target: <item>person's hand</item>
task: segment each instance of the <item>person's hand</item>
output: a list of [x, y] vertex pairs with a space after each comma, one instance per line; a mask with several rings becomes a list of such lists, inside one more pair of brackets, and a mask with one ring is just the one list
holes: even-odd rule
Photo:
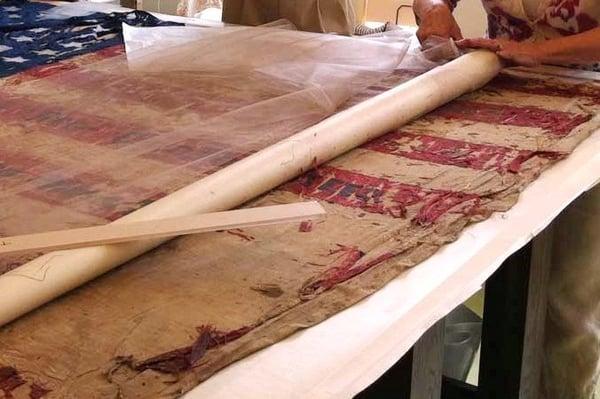
[[527, 42], [521, 42], [499, 39], [474, 38], [476, 39], [464, 39], [455, 43], [459, 48], [486, 49], [494, 52], [503, 59], [513, 64], [527, 66], [536, 66], [541, 64], [544, 59], [543, 47], [539, 44]]
[[463, 38], [460, 28], [455, 20], [449, 7], [443, 5], [433, 7], [424, 14], [419, 22], [419, 27], [416, 33], [417, 37], [422, 44], [431, 36], [437, 36], [443, 38], [451, 38], [455, 40], [460, 40]]

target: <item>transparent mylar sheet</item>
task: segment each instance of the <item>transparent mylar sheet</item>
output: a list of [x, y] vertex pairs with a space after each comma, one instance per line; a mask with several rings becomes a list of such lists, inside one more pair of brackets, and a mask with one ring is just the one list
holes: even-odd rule
[[[205, 35], [183, 44], [162, 42], [162, 46], [148, 46], [127, 55], [119, 55], [105, 60], [18, 84], [1, 85], [0, 93], [0, 235], [9, 235], [96, 224], [116, 219], [225, 166], [314, 124], [330, 115], [351, 96], [389, 75], [400, 63], [408, 47], [408, 41], [386, 44], [375, 41], [268, 28], [234, 28], [221, 30], [205, 29]], [[24, 257], [1, 260], [0, 274], [36, 254], [28, 254]]]

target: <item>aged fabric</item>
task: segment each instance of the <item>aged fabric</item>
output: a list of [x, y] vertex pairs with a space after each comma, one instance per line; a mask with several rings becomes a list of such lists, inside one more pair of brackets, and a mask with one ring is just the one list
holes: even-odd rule
[[280, 19], [286, 19], [292, 22], [299, 30], [330, 33], [353, 34], [356, 22], [353, 0], [305, 0], [301, 1], [289, 0], [224, 0], [223, 5], [223, 22], [246, 25], [260, 25]]
[[140, 11], [125, 13], [96, 13], [80, 17], [60, 18], [48, 19], [43, 13], [55, 7], [46, 3], [38, 3], [21, 0], [0, 1], [0, 77], [5, 77], [38, 66], [50, 64], [76, 56], [98, 51], [123, 43], [122, 32], [122, 24], [126, 23], [133, 26], [148, 26], [175, 25], [160, 20], [148, 13]]
[[[492, 212], [506, 210], [515, 202], [520, 191], [546, 168], [566, 156], [599, 125], [594, 117], [600, 109], [600, 84], [513, 71], [502, 75], [478, 92], [463, 97], [402, 128], [392, 132], [286, 184], [247, 205], [252, 206], [317, 199], [326, 207], [329, 217], [324, 221], [258, 229], [234, 230], [177, 239], [0, 329], [0, 391], [19, 399], [33, 393], [50, 398], [174, 397], [180, 395], [228, 364], [289, 335], [321, 321], [369, 295], [402, 272], [424, 260], [444, 244], [453, 241], [467, 224], [484, 219]], [[94, 224], [130, 211], [198, 177], [194, 158], [202, 156], [203, 143], [188, 142], [183, 146], [136, 159], [149, 171], [185, 158], [178, 171], [176, 182], [135, 179], [124, 166], [119, 175], [103, 176], [86, 162], [86, 151], [103, 151], [117, 162], [129, 144], [148, 138], [141, 134], [120, 136], [118, 126], [97, 133], [94, 123], [63, 129], [47, 129], [57, 122], [35, 111], [27, 121], [29, 127], [42, 124], [47, 130], [26, 138], [37, 142], [36, 155], [11, 152], [11, 146], [1, 146], [0, 183], [4, 190], [27, 184], [6, 199], [26, 207], [33, 216], [29, 221], [0, 219], [3, 231], [42, 229], [59, 221], [44, 218], [48, 209], [63, 208], [63, 220], [72, 225]], [[43, 91], [48, 79], [60, 79], [61, 65], [35, 69], [4, 80], [0, 91], [5, 99], [34, 86]], [[22, 140], [27, 136], [14, 103], [1, 117], [4, 128], [0, 137]], [[391, 77], [352, 99], [348, 105], [377, 94], [415, 75], [410, 71], [398, 70]], [[69, 178], [50, 175], [57, 160], [43, 156], [46, 145], [48, 153], [57, 145], [66, 154], [81, 154], [61, 166]], [[109, 186], [125, 178], [137, 182], [115, 197], [102, 198], [102, 191], [88, 189], [100, 183]], [[92, 54], [68, 61], [71, 71], [100, 55]], [[3, 262], [0, 273], [28, 260], [27, 256]], [[35, 109], [51, 106], [52, 98], [41, 95]], [[148, 106], [178, 105], [156, 100]], [[107, 112], [121, 112], [116, 105], [107, 104]], [[214, 168], [224, 166], [214, 159]]]
[[[401, 129], [365, 145], [261, 197], [247, 206], [293, 202], [309, 198], [321, 201], [330, 215], [326, 221], [265, 229], [235, 230], [175, 240], [38, 310], [0, 329], [0, 391], [8, 397], [91, 398], [178, 396], [223, 367], [302, 328], [309, 327], [365, 297], [402, 272], [435, 252], [440, 246], [455, 239], [466, 224], [483, 219], [493, 211], [509, 209], [522, 189], [543, 170], [566, 155], [598, 125], [594, 117], [600, 106], [600, 86], [590, 82], [521, 74], [501, 76], [480, 92], [468, 95]], [[2, 235], [102, 223], [126, 214], [232, 161], [223, 143], [176, 136], [150, 153], [141, 143], [159, 138], [145, 120], [195, 106], [200, 113], [220, 112], [245, 100], [223, 92], [209, 92], [191, 102], [183, 85], [177, 96], [156, 95], [156, 90], [141, 81], [119, 81], [107, 86], [100, 72], [96, 83], [74, 78], [85, 65], [122, 54], [120, 46], [26, 70], [0, 81], [0, 188], [0, 204], [8, 204], [21, 217], [12, 217], [0, 207], [0, 229]], [[55, 85], [67, 85], [74, 94], [82, 89], [121, 99], [90, 110], [83, 103], [76, 119], [61, 118], [59, 105], [72, 97], [56, 97]], [[414, 76], [412, 71], [399, 70], [388, 79], [356, 96], [348, 105], [363, 100]], [[18, 266], [37, 254], [1, 259], [0, 274]], [[223, 150], [222, 157], [204, 158], [215, 146]], [[131, 102], [137, 107], [135, 114], [122, 104]], [[123, 123], [114, 123], [114, 115], [123, 115]], [[101, 153], [109, 162], [94, 162]], [[136, 104], [140, 92], [145, 102]], [[272, 95], [261, 91], [257, 97]]]

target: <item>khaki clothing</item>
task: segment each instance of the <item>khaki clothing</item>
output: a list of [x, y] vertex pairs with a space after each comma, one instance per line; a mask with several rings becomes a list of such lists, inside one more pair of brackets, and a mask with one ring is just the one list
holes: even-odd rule
[[577, 199], [557, 220], [555, 232], [552, 268], [548, 296], [548, 316], [546, 330], [545, 358], [543, 376], [546, 394], [544, 399], [582, 399], [595, 398], [600, 366], [600, 185]]
[[223, 22], [244, 25], [260, 25], [280, 19], [286, 19], [292, 22], [298, 29], [306, 31], [344, 34], [349, 35], [353, 33], [356, 22], [353, 0], [224, 0], [223, 5]]

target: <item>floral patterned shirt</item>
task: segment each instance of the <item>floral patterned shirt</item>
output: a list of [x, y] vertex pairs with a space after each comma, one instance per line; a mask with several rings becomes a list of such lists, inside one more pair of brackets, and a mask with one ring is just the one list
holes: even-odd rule
[[[567, 36], [583, 32], [600, 26], [600, 0], [481, 0], [488, 14], [488, 34], [490, 38], [501, 38], [519, 41], [534, 41], [551, 39], [563, 36]], [[446, 0], [453, 9], [459, 0]], [[593, 65], [592, 69], [599, 70], [597, 65]]]
[[[543, 40], [580, 33], [600, 26], [600, 0], [482, 0], [488, 15], [488, 33], [491, 38], [504, 38], [518, 41], [531, 40]], [[458, 0], [447, 0], [452, 7], [456, 6]], [[531, 12], [531, 3], [536, 3], [533, 8], [537, 11]]]

